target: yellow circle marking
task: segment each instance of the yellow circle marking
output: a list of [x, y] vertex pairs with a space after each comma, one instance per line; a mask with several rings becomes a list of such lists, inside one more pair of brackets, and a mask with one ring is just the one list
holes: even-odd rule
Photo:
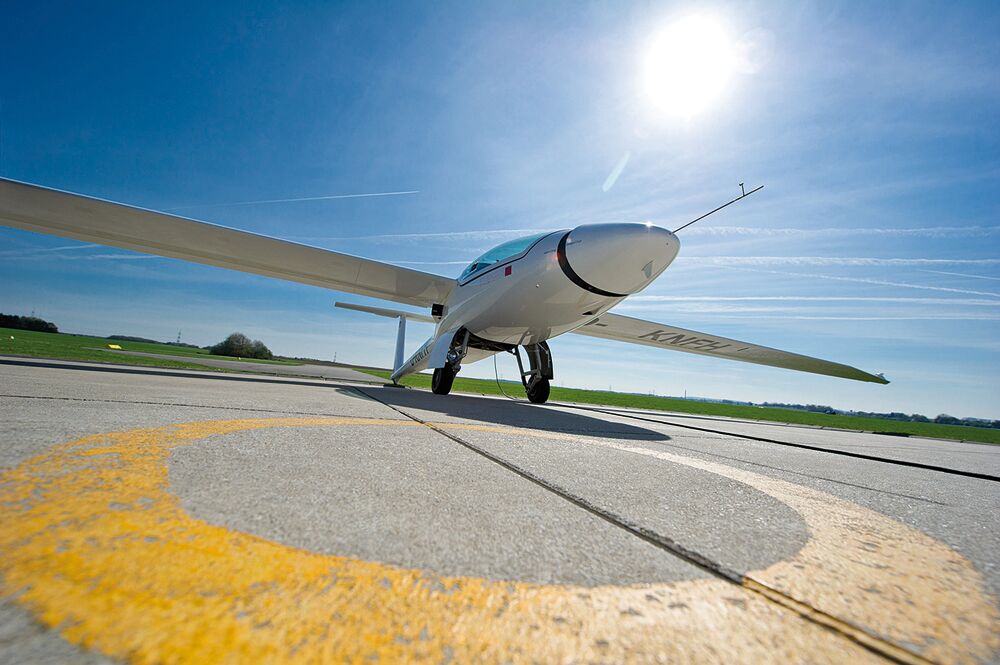
[[[871, 652], [747, 590], [714, 579], [650, 585], [586, 587], [491, 581], [472, 577], [451, 577], [379, 563], [312, 553], [200, 521], [187, 514], [169, 488], [167, 460], [173, 449], [214, 435], [281, 426], [422, 426], [407, 421], [343, 418], [294, 418], [203, 422], [90, 436], [55, 447], [0, 475], [0, 590], [70, 642], [136, 663], [387, 660], [675, 662], [879, 660]], [[861, 507], [814, 490], [726, 466], [639, 447], [563, 435], [478, 425], [438, 424], [439, 428], [502, 432], [574, 440], [654, 457], [720, 474], [769, 493], [801, 513], [812, 537], [798, 555], [749, 576], [884, 634], [922, 648], [925, 656], [950, 663], [985, 659], [998, 645], [996, 608], [982, 590], [982, 578], [966, 559], [922, 533]]]

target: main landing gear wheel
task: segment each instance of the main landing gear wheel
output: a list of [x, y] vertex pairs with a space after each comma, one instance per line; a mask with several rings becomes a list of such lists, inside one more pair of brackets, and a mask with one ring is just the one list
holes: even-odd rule
[[548, 400], [550, 393], [550, 383], [548, 379], [538, 379], [527, 388], [527, 396], [530, 402], [538, 404], [544, 403]]
[[433, 394], [446, 395], [451, 391], [456, 373], [454, 369], [447, 364], [445, 367], [434, 369], [431, 386]]
[[552, 359], [550, 350], [545, 340], [534, 344], [525, 345], [524, 348], [528, 356], [530, 369], [525, 371], [517, 345], [511, 351], [516, 357], [521, 378], [528, 398], [531, 403], [539, 404], [544, 403], [548, 400], [550, 393], [550, 381], [553, 377]]

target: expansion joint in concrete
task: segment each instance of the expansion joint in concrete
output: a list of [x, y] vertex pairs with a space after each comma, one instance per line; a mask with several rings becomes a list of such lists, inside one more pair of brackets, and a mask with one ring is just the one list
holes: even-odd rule
[[906, 665], [934, 665], [932, 661], [869, 632], [860, 627], [831, 615], [766, 584], [744, 575], [664, 535], [635, 524], [523, 468], [509, 462], [479, 446], [380, 399], [355, 386], [355, 391], [424, 426], [504, 468], [621, 529], [681, 559], [718, 578], [759, 595], [766, 600], [793, 612], [810, 622], [840, 635], [868, 650], [894, 662]]

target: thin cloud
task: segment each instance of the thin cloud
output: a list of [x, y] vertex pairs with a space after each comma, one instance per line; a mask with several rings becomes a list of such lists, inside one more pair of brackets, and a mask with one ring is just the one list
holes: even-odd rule
[[984, 312], [942, 312], [936, 307], [928, 311], [920, 309], [915, 312], [904, 312], [897, 315], [880, 314], [876, 315], [854, 314], [813, 314], [814, 310], [802, 307], [723, 305], [699, 303], [684, 303], [668, 308], [652, 303], [631, 303], [627, 301], [613, 310], [617, 312], [647, 312], [655, 318], [666, 317], [677, 314], [718, 315], [728, 317], [753, 319], [826, 320], [982, 320], [990, 321], [1000, 320], [1000, 313]]
[[[118, 261], [130, 261], [153, 260], [165, 258], [160, 256], [144, 254], [120, 254], [116, 253], [98, 254], [84, 254], [86, 255], [56, 253], [48, 257], [47, 260], [66, 261], [101, 261], [105, 260]], [[11, 256], [8, 260], [29, 259], [39, 258], [40, 254], [24, 254], [26, 255]], [[100, 247], [100, 245], [95, 245], [92, 247]]]
[[15, 250], [8, 250], [0, 252], [0, 256], [26, 257], [30, 256], [69, 251], [102, 247], [102, 245], [89, 243], [87, 244], [82, 244], [62, 246], [47, 248]]
[[777, 228], [734, 226], [705, 226], [693, 226], [682, 233], [686, 236], [747, 236], [770, 237], [811, 237], [822, 236], [829, 237], [842, 236], [846, 237], [867, 236], [937, 238], [961, 238], [984, 237], [1000, 235], [1000, 226], [930, 227], [904, 228], [844, 228], [840, 227], [828, 228]]
[[269, 204], [344, 199], [395, 196], [418, 194], [420, 190], [407, 190], [405, 191], [398, 191], [367, 193], [360, 193], [307, 197], [233, 202], [196, 204], [164, 208], [163, 211], [174, 211], [198, 208], [215, 207], [248, 206], [248, 205]]
[[66, 257], [64, 258], [75, 260], [123, 260], [127, 261], [136, 260], [156, 260], [166, 258], [160, 256], [140, 254], [133, 255], [127, 254], [97, 254], [75, 257]]
[[617, 307], [615, 311], [660, 312], [664, 315], [671, 315], [679, 313], [718, 314], [733, 314], [791, 312], [806, 312], [815, 310], [810, 308], [798, 306], [730, 304], [720, 303], [704, 303], [696, 302], [676, 303], [666, 308], [662, 303], [634, 302], [626, 301]]
[[942, 259], [908, 258], [850, 257], [788, 256], [689, 256], [678, 258], [678, 261], [716, 265], [734, 266], [739, 265], [785, 265], [808, 266], [894, 266], [979, 265], [987, 266], [1000, 265], [1000, 259]]
[[94, 254], [90, 255], [80, 255], [72, 256], [66, 255], [57, 257], [61, 260], [78, 261], [99, 261], [103, 260], [120, 261], [158, 260], [164, 258], [160, 256], [143, 254]]
[[825, 279], [826, 280], [848, 282], [876, 285], [954, 293], [995, 297], [1000, 298], [1000, 293], [945, 287], [932, 286], [865, 278], [839, 276], [814, 273], [804, 273], [729, 266], [723, 266], [733, 270], [797, 277]]
[[945, 316], [818, 316], [791, 315], [771, 315], [760, 317], [756, 316], [750, 317], [755, 319], [796, 320], [839, 321], [944, 321], [991, 321], [1000, 320], [1000, 316], [980, 315]]
[[961, 277], [996, 281], [1000, 281], [1000, 277], [989, 276], [972, 274], [943, 271], [933, 270], [922, 270], [921, 272]]
[[861, 302], [911, 304], [922, 304], [968, 306], [1000, 306], [1000, 300], [955, 298], [911, 297], [833, 296], [801, 296], [793, 295], [771, 296], [677, 296], [655, 295], [637, 295], [629, 297], [628, 302], [780, 302]]
[[379, 234], [356, 236], [289, 236], [290, 239], [321, 241], [380, 241], [403, 240], [477, 240], [499, 238], [510, 236], [518, 236], [544, 232], [546, 229], [504, 229], [468, 231], [392, 234]]
[[758, 318], [775, 319], [800, 320], [859, 321], [927, 321], [944, 320], [961, 321], [984, 320], [989, 321], [1000, 320], [1000, 315], [974, 315], [959, 315], [955, 316], [947, 315], [941, 316], [937, 315], [929, 316], [818, 316], [792, 315], [783, 315], [767, 316]]

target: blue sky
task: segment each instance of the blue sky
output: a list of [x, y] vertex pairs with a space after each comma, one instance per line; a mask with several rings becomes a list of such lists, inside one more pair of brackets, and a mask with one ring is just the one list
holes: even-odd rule
[[[557, 384], [657, 393], [829, 404], [849, 408], [1000, 418], [1000, 134], [995, 123], [1000, 114], [1000, 11], [991, 3], [457, 3], [87, 3], [8, 3], [0, 31], [0, 172], [3, 176], [156, 209], [450, 275], [490, 246], [524, 233], [603, 221], [649, 221], [673, 228], [735, 196], [738, 182], [767, 185], [761, 193], [681, 233], [682, 255], [655, 284], [616, 312], [819, 356], [886, 373], [893, 384], [877, 386], [564, 335], [553, 342]], [[395, 322], [332, 309], [333, 300], [374, 301], [305, 286], [2, 228], [0, 234], [0, 312], [35, 313], [72, 332], [139, 335], [209, 344], [236, 329], [263, 340], [276, 352], [384, 365], [392, 358]], [[718, 17], [746, 58], [715, 105], [690, 118], [673, 117], [652, 108], [641, 89], [640, 65], [651, 38], [668, 24], [695, 11]], [[404, 191], [411, 194], [250, 205], [217, 205], [247, 201]], [[411, 324], [408, 351], [430, 334], [428, 325]], [[493, 376], [488, 362], [463, 368], [468, 375]], [[501, 375], [514, 376], [512, 359], [501, 357]]]

